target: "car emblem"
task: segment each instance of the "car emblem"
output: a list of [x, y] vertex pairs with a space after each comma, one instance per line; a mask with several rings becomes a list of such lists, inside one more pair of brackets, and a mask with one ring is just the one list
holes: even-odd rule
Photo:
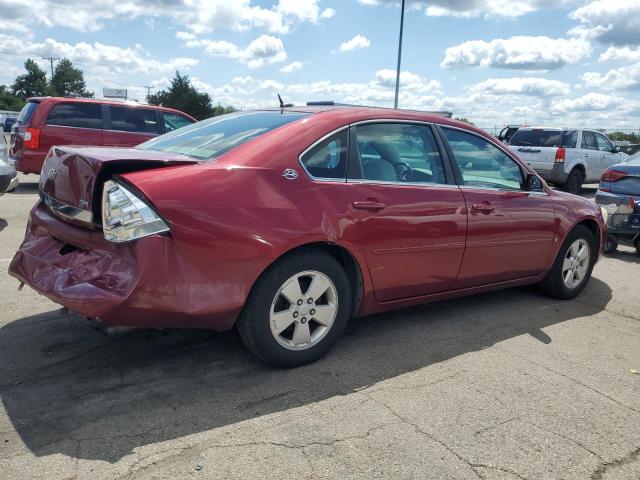
[[292, 169], [285, 169], [282, 175], [284, 178], [290, 180], [294, 180], [298, 178], [298, 174], [296, 170]]
[[57, 171], [54, 169], [50, 169], [48, 172], [47, 177], [51, 180], [55, 179], [57, 175]]

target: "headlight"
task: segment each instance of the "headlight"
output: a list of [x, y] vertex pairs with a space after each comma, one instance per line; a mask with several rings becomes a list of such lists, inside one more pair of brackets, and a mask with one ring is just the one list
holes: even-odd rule
[[122, 185], [112, 181], [106, 181], [103, 188], [102, 207], [102, 218], [104, 237], [110, 241], [120, 243], [134, 240], [151, 235], [169, 231], [168, 225], [144, 202]]
[[609, 214], [608, 210], [604, 206], [600, 206], [601, 212], [605, 223], [607, 223]]

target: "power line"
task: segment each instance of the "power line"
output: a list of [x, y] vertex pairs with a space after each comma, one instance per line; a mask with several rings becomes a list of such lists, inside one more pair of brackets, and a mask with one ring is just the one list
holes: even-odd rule
[[51, 77], [53, 80], [54, 70], [54, 63], [52, 62], [57, 61], [61, 59], [58, 57], [41, 57], [42, 59], [51, 61], [50, 62], [51, 70]]
[[147, 89], [147, 94], [146, 99], [147, 103], [151, 94], [151, 90], [156, 88], [152, 86], [143, 85], [140, 87]]

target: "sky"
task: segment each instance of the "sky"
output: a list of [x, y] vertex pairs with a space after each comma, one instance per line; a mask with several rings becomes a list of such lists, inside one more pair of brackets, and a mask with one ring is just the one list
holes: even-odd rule
[[[176, 70], [189, 75], [197, 89], [208, 92], [216, 103], [246, 109], [277, 105], [277, 94], [297, 105], [320, 100], [393, 107], [400, 13], [399, 0], [121, 0], [109, 3], [97, 0], [0, 0], [0, 84], [11, 84], [27, 57], [35, 58], [49, 72], [49, 62], [40, 57], [68, 57], [84, 71], [89, 89], [100, 98], [103, 88], [128, 88], [130, 98], [145, 100], [147, 84], [157, 91], [167, 87]], [[448, 110], [485, 128], [509, 124], [640, 129], [640, 0], [407, 0], [405, 19], [399, 108], [427, 110]]]

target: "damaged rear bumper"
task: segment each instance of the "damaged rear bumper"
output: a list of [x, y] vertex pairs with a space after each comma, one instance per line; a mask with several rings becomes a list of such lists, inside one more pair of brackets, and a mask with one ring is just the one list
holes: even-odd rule
[[32, 210], [25, 238], [9, 267], [11, 275], [57, 303], [84, 316], [97, 318], [110, 325], [159, 328], [209, 328], [221, 331], [231, 329], [244, 302], [246, 289], [238, 288], [231, 295], [229, 285], [203, 273], [201, 266], [193, 267], [186, 263], [172, 238], [164, 236], [152, 236], [125, 244], [115, 244], [105, 240], [101, 231], [93, 231], [68, 224], [52, 216], [44, 204], [38, 203]]

